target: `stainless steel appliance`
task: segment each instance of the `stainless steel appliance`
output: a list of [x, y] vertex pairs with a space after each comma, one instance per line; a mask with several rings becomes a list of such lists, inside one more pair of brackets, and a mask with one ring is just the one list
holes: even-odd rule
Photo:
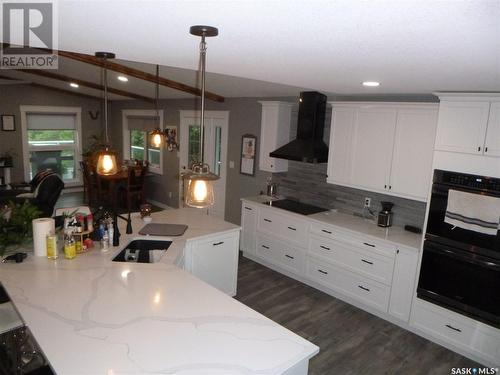
[[492, 197], [500, 199], [500, 179], [439, 170], [435, 170], [420, 272], [417, 291], [418, 297], [473, 318], [500, 329], [500, 236], [498, 231], [494, 234], [487, 234], [450, 225], [445, 220], [445, 214], [447, 209], [449, 192], [453, 190]]
[[392, 217], [393, 213], [391, 211], [394, 204], [391, 202], [381, 201], [382, 209], [378, 214], [378, 216], [377, 225], [381, 227], [390, 227], [392, 224]]
[[273, 197], [277, 196], [278, 192], [278, 183], [276, 183], [268, 182], [267, 187], [267, 196]]

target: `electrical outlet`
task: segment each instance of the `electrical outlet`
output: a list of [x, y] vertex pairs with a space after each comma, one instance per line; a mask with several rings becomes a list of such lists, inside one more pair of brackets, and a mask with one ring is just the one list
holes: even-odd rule
[[371, 204], [371, 198], [367, 197], [365, 197], [364, 200], [364, 207], [366, 208], [370, 208]]

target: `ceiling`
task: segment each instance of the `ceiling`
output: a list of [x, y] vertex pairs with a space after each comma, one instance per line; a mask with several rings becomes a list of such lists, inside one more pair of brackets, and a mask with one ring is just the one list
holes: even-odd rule
[[[263, 96], [296, 96], [301, 89], [313, 89], [332, 95], [430, 94], [434, 91], [500, 91], [500, 0], [455, 1], [407, 0], [378, 1], [330, 0], [223, 0], [187, 1], [183, 0], [143, 1], [59, 1], [59, 49], [92, 54], [98, 50], [114, 51], [118, 59], [146, 63], [137, 66], [154, 74], [154, 64], [162, 64], [161, 76], [195, 86], [199, 38], [189, 35], [189, 25], [208, 24], [219, 28], [220, 36], [208, 39], [207, 66], [208, 72], [207, 85], [209, 90], [226, 97]], [[99, 82], [98, 69], [84, 64], [62, 59], [60, 66], [61, 73]], [[126, 84], [114, 83], [111, 76], [111, 86], [154, 97], [154, 85], [132, 79]], [[167, 98], [191, 97], [181, 92], [162, 88], [161, 96]], [[381, 81], [381, 86], [369, 89], [360, 84], [367, 80]], [[36, 80], [21, 73], [9, 72], [12, 77]]]

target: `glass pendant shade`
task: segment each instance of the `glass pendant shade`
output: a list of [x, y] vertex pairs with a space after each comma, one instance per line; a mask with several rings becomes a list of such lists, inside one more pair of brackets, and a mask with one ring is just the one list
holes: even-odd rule
[[155, 129], [151, 134], [150, 141], [151, 145], [156, 148], [158, 148], [162, 145], [164, 140], [164, 136], [163, 132], [159, 129]]
[[105, 149], [99, 152], [98, 157], [96, 172], [100, 175], [115, 175], [118, 171], [116, 156], [114, 152], [110, 150], [107, 146]]
[[212, 173], [211, 173], [207, 164], [200, 164], [192, 165], [192, 171], [187, 173], [183, 176], [187, 187], [185, 197], [185, 204], [190, 207], [201, 208], [206, 208], [212, 206], [214, 203], [214, 191], [213, 182], [220, 177]]

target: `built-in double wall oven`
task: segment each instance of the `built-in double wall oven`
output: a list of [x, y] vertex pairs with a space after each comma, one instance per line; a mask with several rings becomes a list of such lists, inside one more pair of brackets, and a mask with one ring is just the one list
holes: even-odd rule
[[417, 293], [418, 297], [496, 327], [500, 329], [500, 235], [498, 229], [500, 218], [500, 179], [440, 170], [435, 169]]

